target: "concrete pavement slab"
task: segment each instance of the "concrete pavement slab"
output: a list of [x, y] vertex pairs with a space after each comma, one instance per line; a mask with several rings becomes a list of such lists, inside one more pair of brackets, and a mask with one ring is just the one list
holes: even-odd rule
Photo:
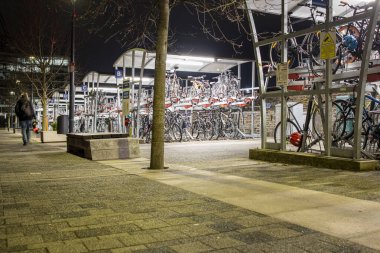
[[[360, 243], [380, 250], [376, 243], [372, 243], [371, 237], [366, 236], [380, 233], [380, 203], [315, 191], [275, 183], [212, 172], [197, 169], [193, 167], [177, 165], [169, 165], [170, 169], [161, 171], [142, 170], [133, 165], [133, 160], [127, 160], [123, 167], [120, 162], [116, 163], [118, 168], [125, 168], [127, 172], [132, 172], [153, 180], [177, 187], [199, 194], [217, 199], [227, 203], [251, 210], [328, 234]], [[112, 161], [102, 163], [112, 166]], [[141, 165], [141, 158], [138, 163]]]

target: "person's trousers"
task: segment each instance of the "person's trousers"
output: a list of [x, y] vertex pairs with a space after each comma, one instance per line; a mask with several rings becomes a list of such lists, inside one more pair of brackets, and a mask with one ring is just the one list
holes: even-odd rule
[[32, 123], [32, 120], [23, 120], [25, 121], [20, 121], [21, 128], [22, 132], [22, 136], [23, 142], [24, 144], [29, 143], [30, 137], [30, 127]]

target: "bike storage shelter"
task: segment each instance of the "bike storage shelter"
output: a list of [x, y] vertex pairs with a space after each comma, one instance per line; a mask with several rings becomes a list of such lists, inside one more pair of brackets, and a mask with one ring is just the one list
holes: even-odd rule
[[[238, 70], [238, 78], [240, 81], [241, 73], [241, 64], [253, 61], [249, 60], [227, 59], [222, 58], [204, 57], [200, 57], [196, 56], [168, 54], [167, 57], [167, 64], [166, 69], [168, 70], [176, 68], [181, 72], [190, 72], [194, 73], [198, 72], [202, 73], [219, 74], [227, 70], [237, 66]], [[141, 101], [141, 83], [136, 81], [136, 72], [138, 71], [142, 79], [145, 70], [154, 70], [155, 66], [155, 60], [156, 56], [155, 52], [150, 52], [144, 49], [136, 48], [127, 51], [117, 58], [113, 66], [116, 70], [122, 68], [123, 78], [124, 80], [126, 77], [127, 69], [130, 69], [131, 73], [131, 93], [134, 94], [136, 89], [138, 90], [137, 102], [132, 96], [130, 102], [132, 105], [136, 104], [138, 112], [140, 111]], [[132, 122], [133, 136], [139, 137], [140, 115], [138, 113], [136, 122]], [[254, 82], [255, 64], [252, 64], [252, 93], [254, 89]]]
[[[287, 40], [322, 31], [334, 31], [336, 27], [364, 19], [369, 19], [367, 30], [367, 38], [373, 38], [374, 33], [378, 19], [380, 8], [380, 1], [375, 1], [372, 10], [358, 15], [350, 16], [350, 11], [339, 5], [339, 1], [332, 0], [320, 1], [313, 1], [319, 3], [323, 2], [326, 4], [325, 11], [325, 16], [323, 23], [307, 28], [292, 32], [288, 32], [288, 15], [298, 18], [302, 18], [308, 15], [308, 12], [304, 6], [300, 7], [299, 4], [303, 4], [312, 3], [312, 1], [298, 0], [291, 1], [283, 0], [246, 0], [246, 6], [253, 35], [253, 43], [258, 71], [258, 79], [261, 96], [261, 127], [262, 149], [280, 150], [285, 151], [286, 140], [285, 131], [286, 133], [287, 111], [286, 97], [305, 95], [313, 95], [317, 96], [320, 102], [323, 98], [326, 104], [321, 108], [324, 113], [323, 127], [325, 139], [324, 140], [324, 150], [323, 155], [327, 157], [332, 156], [338, 156], [349, 157], [355, 160], [361, 159], [361, 135], [362, 115], [368, 74], [379, 73], [379, 67], [369, 68], [370, 59], [373, 40], [367, 39], [364, 43], [364, 50], [361, 62], [355, 62], [356, 68], [353, 66], [352, 70], [333, 75], [330, 59], [325, 61], [325, 65], [321, 67], [320, 71], [326, 73], [321, 77], [317, 77], [309, 80], [318, 84], [316, 89], [296, 91], [288, 89], [287, 84], [283, 85], [281, 90], [277, 91], [267, 92], [267, 83], [264, 82], [268, 74], [264, 75], [261, 53], [261, 48], [277, 42], [281, 42], [281, 62], [286, 64], [288, 61], [287, 49], [288, 45]], [[332, 101], [331, 96], [334, 94], [346, 93], [351, 94], [353, 91], [353, 87], [336, 87], [336, 84], [341, 80], [353, 79], [358, 77], [359, 83], [357, 90], [357, 100], [354, 124], [354, 130], [355, 134], [352, 149], [339, 150], [332, 146], [331, 134], [332, 126]], [[280, 143], [268, 142], [267, 138], [266, 119], [266, 99], [276, 97], [281, 99], [281, 139]], [[254, 12], [260, 12], [280, 15], [281, 19], [281, 33], [269, 39], [258, 40], [257, 27]], [[310, 71], [302, 69], [289, 69], [289, 75], [301, 75]], [[340, 19], [333, 21], [333, 15], [340, 15]], [[376, 62], [371, 59], [372, 65], [376, 65]]]
[[[107, 98], [114, 98], [116, 97], [114, 110], [118, 113], [118, 133], [124, 132], [123, 125], [121, 121], [120, 113], [121, 107], [121, 100], [120, 96], [121, 92], [121, 87], [122, 83], [121, 78], [117, 78], [116, 75], [103, 74], [93, 71], [86, 74], [86, 76], [82, 80], [82, 86], [76, 87], [76, 102], [77, 107], [82, 105], [84, 110], [83, 115], [86, 119], [86, 125], [88, 125], [90, 120], [95, 123], [91, 125], [91, 129], [88, 129], [89, 132], [96, 133], [97, 131], [95, 126], [99, 116], [97, 101], [98, 96], [100, 91], [105, 92]], [[151, 85], [154, 79], [145, 77], [141, 80], [143, 85]]]

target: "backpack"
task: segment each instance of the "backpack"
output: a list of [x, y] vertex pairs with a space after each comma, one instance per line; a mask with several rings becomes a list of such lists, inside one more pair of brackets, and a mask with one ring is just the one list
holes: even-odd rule
[[25, 116], [26, 117], [30, 118], [34, 116], [32, 107], [31, 106], [29, 101], [26, 101], [22, 104], [21, 109], [22, 112]]

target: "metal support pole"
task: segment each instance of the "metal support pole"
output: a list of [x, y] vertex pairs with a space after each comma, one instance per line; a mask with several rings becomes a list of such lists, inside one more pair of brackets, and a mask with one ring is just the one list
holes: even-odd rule
[[92, 76], [92, 93], [91, 97], [92, 101], [91, 105], [92, 109], [91, 111], [92, 127], [92, 133], [95, 133], [96, 131], [96, 121], [95, 116], [96, 118], [96, 113], [97, 101], [96, 103], [97, 97], [97, 91], [95, 89], [95, 78], [94, 74], [95, 74], [93, 71]]
[[255, 78], [255, 61], [252, 61], [252, 91], [252, 98], [251, 107], [252, 105], [251, 112], [251, 135], [253, 139], [254, 137], [254, 103], [254, 94]]
[[[125, 59], [125, 55], [124, 53], [122, 57], [123, 61], [123, 73], [122, 86], [124, 83], [125, 78], [126, 80], [126, 66]], [[121, 121], [121, 127], [122, 133], [125, 133], [126, 131], [126, 127], [124, 125], [124, 120], [127, 115], [122, 114]], [[121, 109], [122, 107], [121, 102], [122, 104], [121, 98], [120, 100], [120, 104], [118, 105], [118, 109]], [[121, 114], [119, 113], [118, 113], [119, 115]], [[119, 95], [120, 97], [120, 94]]]
[[97, 85], [95, 95], [95, 103], [94, 116], [94, 120], [93, 124], [94, 128], [94, 133], [98, 132], [97, 131], [97, 126], [98, 110], [98, 102], [99, 86], [100, 79], [100, 75], [98, 72], [97, 79]]
[[[135, 50], [133, 50], [132, 53], [132, 72], [131, 91], [130, 100], [131, 104], [130, 109], [131, 110], [133, 111], [134, 103], [134, 90], [135, 72]], [[135, 121], [133, 115], [131, 121], [132, 136], [135, 137]]]
[[[265, 93], [264, 75], [262, 65], [262, 60], [261, 56], [260, 47], [256, 47], [255, 45], [258, 41], [257, 30], [255, 24], [255, 22], [253, 16], [252, 11], [248, 8], [250, 0], [246, 0], [245, 3], [245, 8], [247, 12], [253, 37], [253, 43], [255, 58], [257, 63], [258, 83], [260, 90], [261, 94]], [[264, 149], [266, 148], [267, 137], [266, 120], [266, 99], [262, 97], [261, 102], [260, 110], [261, 114], [261, 148]]]
[[139, 136], [140, 118], [140, 110], [141, 98], [142, 82], [144, 70], [145, 61], [146, 57], [146, 53], [144, 50], [143, 54], [140, 71], [140, 76], [138, 92], [137, 110], [137, 119], [136, 126], [137, 124], [136, 133], [137, 138], [141, 137]]
[[367, 76], [369, 60], [371, 55], [374, 33], [376, 27], [380, 9], [380, 1], [374, 1], [373, 9], [371, 13], [370, 22], [367, 28], [366, 38], [362, 60], [360, 72], [359, 83], [359, 87], [356, 100], [354, 138], [354, 159], [361, 159], [361, 134], [362, 120], [364, 101], [365, 90], [367, 81]]
[[[286, 138], [287, 114], [287, 102], [284, 94], [287, 90], [287, 85], [283, 85], [282, 89], [281, 104], [281, 150], [285, 150], [286, 148]], [[282, 35], [284, 35], [288, 33], [288, 4], [286, 0], [281, 0], [282, 12], [281, 27]], [[281, 62], [287, 64], [288, 57], [287, 56], [287, 41], [283, 36], [281, 43]]]
[[74, 125], [75, 95], [75, 20], [76, 16], [75, 5], [75, 0], [73, 2], [72, 24], [71, 35], [71, 60], [69, 68], [70, 74], [70, 100], [69, 105], [70, 103], [69, 114], [69, 133], [74, 133]]
[[[324, 115], [322, 109], [320, 114], [322, 118], [324, 126], [325, 140], [324, 147], [325, 145], [325, 155], [330, 157], [331, 153], [331, 144], [332, 138], [331, 140], [332, 120], [332, 101], [330, 91], [332, 84], [332, 71], [331, 60], [326, 60], [326, 72], [325, 92], [326, 90], [325, 99], [325, 112]], [[326, 23], [326, 32], [329, 32], [329, 23], [333, 21], [333, 0], [328, 0], [327, 3], [325, 25]], [[319, 97], [322, 95], [318, 95]]]
[[238, 88], [240, 92], [241, 86], [241, 64], [238, 64], [237, 68], [238, 66], [238, 81], [239, 87]]
[[90, 85], [89, 79], [89, 75], [87, 75], [87, 94], [85, 90], [83, 93], [84, 94], [85, 106], [85, 131], [88, 132], [90, 131], [89, 126], [90, 118], [89, 113], [90, 115], [90, 103], [91, 105], [89, 98], [89, 83]]
[[125, 60], [125, 56], [124, 53], [122, 58], [123, 60], [123, 82], [126, 77], [126, 71]]
[[[120, 107], [120, 90], [118, 80], [117, 74], [115, 77], [116, 81], [117, 92], [116, 101], [116, 107], [115, 105], [117, 112], [118, 112]], [[119, 113], [118, 113], [117, 118], [118, 128], [118, 132], [121, 133], [122, 123], [121, 117]], [[115, 74], [117, 70], [117, 66], [115, 66]], [[110, 122], [109, 120], [110, 124], [112, 124], [111, 121]], [[124, 56], [123, 57], [124, 59]]]

